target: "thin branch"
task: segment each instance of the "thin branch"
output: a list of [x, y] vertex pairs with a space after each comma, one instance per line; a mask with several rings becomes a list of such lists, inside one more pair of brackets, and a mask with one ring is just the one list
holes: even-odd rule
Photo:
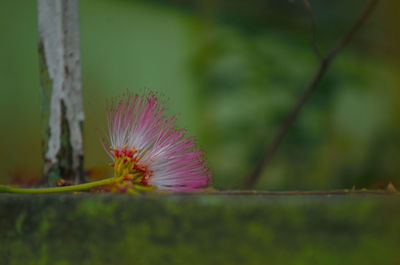
[[322, 54], [318, 45], [317, 38], [317, 31], [314, 13], [312, 9], [312, 7], [309, 1], [310, 0], [303, 0], [304, 6], [306, 7], [308, 14], [310, 18], [311, 28], [311, 35], [312, 33], [311, 40], [313, 48], [313, 49], [316, 55], [319, 60], [322, 60]]
[[350, 41], [363, 25], [370, 16], [372, 12], [375, 8], [379, 0], [371, 0], [366, 8], [346, 33], [326, 55], [322, 59], [316, 72], [309, 83], [304, 92], [299, 98], [274, 138], [271, 145], [267, 149], [260, 162], [251, 174], [247, 176], [244, 182], [244, 188], [252, 188], [256, 183], [263, 171], [268, 165], [289, 129], [293, 122], [295, 121], [303, 107], [312, 94], [316, 89], [318, 84], [337, 55]]

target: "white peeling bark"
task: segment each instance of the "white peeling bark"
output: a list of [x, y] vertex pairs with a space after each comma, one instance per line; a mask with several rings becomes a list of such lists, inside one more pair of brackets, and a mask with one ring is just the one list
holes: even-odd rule
[[83, 154], [82, 125], [84, 118], [82, 102], [80, 57], [79, 46], [78, 0], [38, 0], [39, 44], [39, 50], [42, 94], [42, 113], [45, 123], [45, 130], [43, 135], [44, 151], [44, 176], [51, 185], [61, 178], [70, 182], [77, 183], [83, 181]]

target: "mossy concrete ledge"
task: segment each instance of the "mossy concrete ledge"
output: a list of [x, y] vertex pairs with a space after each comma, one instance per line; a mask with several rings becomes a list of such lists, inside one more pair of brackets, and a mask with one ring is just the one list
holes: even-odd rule
[[61, 264], [218, 264], [381, 264], [400, 264], [400, 196], [390, 195], [277, 195], [203, 195], [199, 194], [139, 196], [104, 194], [56, 195], [20, 195], [0, 194], [0, 264], [41, 264]]

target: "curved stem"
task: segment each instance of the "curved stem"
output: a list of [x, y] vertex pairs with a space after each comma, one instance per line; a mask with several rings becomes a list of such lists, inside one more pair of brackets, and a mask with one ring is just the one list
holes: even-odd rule
[[101, 186], [115, 182], [121, 181], [125, 178], [123, 177], [111, 177], [113, 178], [109, 178], [101, 180], [88, 183], [81, 184], [68, 186], [57, 187], [41, 188], [19, 188], [1, 185], [0, 186], [0, 193], [23, 193], [30, 194], [51, 193], [70, 192], [74, 191], [87, 190], [91, 188]]

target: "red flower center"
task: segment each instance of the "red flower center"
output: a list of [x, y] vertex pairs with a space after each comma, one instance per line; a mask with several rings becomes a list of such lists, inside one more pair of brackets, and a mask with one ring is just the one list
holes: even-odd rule
[[152, 171], [148, 169], [148, 167], [140, 164], [141, 155], [139, 155], [140, 151], [125, 148], [121, 149], [111, 149], [114, 155], [114, 164], [111, 166], [114, 167], [114, 177], [123, 177], [123, 182], [118, 184], [123, 186], [124, 188], [136, 185], [149, 186], [149, 180], [152, 174]]

